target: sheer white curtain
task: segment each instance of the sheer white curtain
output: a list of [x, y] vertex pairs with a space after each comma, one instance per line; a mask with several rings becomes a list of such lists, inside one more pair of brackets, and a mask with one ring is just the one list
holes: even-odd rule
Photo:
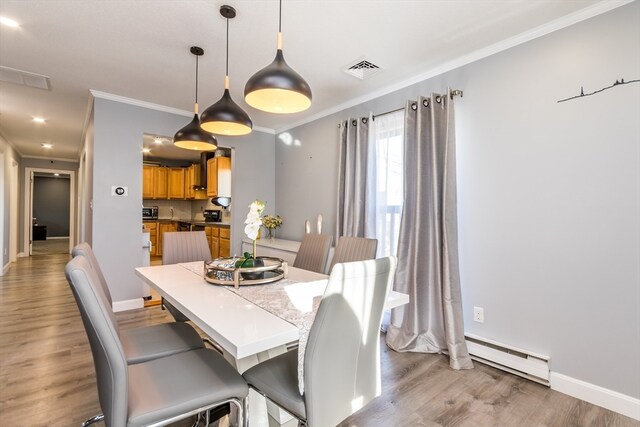
[[377, 258], [391, 255], [396, 256], [403, 201], [404, 186], [403, 181], [404, 145], [404, 111], [400, 110], [375, 117], [372, 125], [371, 144], [372, 149], [369, 154], [369, 168], [370, 182], [375, 182], [375, 187], [371, 186], [368, 190], [372, 193], [371, 202], [367, 207], [368, 218], [371, 226], [366, 228], [375, 230], [375, 236], [365, 236], [378, 238]]
[[403, 170], [404, 156], [404, 110], [378, 116], [358, 119], [351, 118], [341, 122], [338, 203], [336, 229], [336, 239], [343, 236], [374, 238], [378, 240], [377, 258], [397, 254], [397, 249], [404, 190], [403, 184], [404, 176]]

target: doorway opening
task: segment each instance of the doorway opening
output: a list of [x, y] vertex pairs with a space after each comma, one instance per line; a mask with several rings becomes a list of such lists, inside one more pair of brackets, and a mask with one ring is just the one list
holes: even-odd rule
[[75, 175], [74, 171], [49, 169], [25, 168], [25, 206], [24, 233], [24, 253], [30, 255], [46, 255], [58, 253], [70, 253], [75, 241], [74, 213]]

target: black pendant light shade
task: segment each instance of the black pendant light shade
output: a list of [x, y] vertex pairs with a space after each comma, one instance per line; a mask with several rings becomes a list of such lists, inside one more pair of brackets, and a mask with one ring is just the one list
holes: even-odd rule
[[312, 98], [311, 88], [305, 80], [286, 63], [281, 49], [278, 49], [275, 59], [271, 64], [254, 74], [248, 81], [245, 87], [245, 101], [254, 108], [267, 112], [284, 114], [304, 111], [310, 107]]
[[198, 57], [203, 55], [204, 51], [199, 47], [193, 45], [190, 49], [192, 54], [196, 55], [196, 90], [194, 112], [193, 120], [174, 135], [174, 145], [181, 148], [200, 151], [212, 151], [217, 149], [217, 141], [214, 135], [203, 130], [200, 126], [200, 121], [198, 117], [198, 105], [197, 101], [198, 81]]
[[176, 133], [174, 137], [174, 145], [181, 148], [200, 151], [211, 151], [217, 149], [217, 141], [214, 135], [203, 130], [200, 126], [200, 121], [196, 112], [191, 122]]
[[200, 127], [208, 132], [224, 135], [246, 135], [252, 131], [252, 122], [248, 114], [239, 106], [232, 99], [228, 88], [225, 88], [223, 95], [220, 100], [209, 107], [202, 113], [201, 118]]
[[281, 14], [282, 5], [280, 0], [280, 10], [278, 40], [277, 52], [274, 61], [269, 65], [253, 75], [246, 84], [244, 93], [246, 102], [253, 107], [266, 112], [284, 114], [304, 111], [310, 107], [312, 99], [311, 89], [308, 83], [285, 62], [282, 49]]
[[249, 134], [252, 130], [252, 122], [248, 114], [237, 104], [233, 100], [230, 94], [229, 87], [228, 56], [229, 28], [229, 19], [236, 17], [236, 12], [234, 8], [224, 4], [220, 9], [220, 14], [226, 19], [227, 29], [226, 75], [225, 76], [224, 87], [225, 89], [222, 98], [202, 112], [200, 126], [205, 131], [221, 135], [239, 136]]

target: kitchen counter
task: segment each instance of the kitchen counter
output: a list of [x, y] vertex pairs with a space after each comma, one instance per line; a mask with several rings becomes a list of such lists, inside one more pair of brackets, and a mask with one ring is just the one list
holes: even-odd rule
[[206, 222], [201, 220], [183, 219], [160, 218], [152, 220], [148, 219], [144, 219], [143, 222], [148, 222], [169, 223], [178, 222], [187, 223], [191, 225], [204, 226], [211, 226], [230, 227], [230, 222]]

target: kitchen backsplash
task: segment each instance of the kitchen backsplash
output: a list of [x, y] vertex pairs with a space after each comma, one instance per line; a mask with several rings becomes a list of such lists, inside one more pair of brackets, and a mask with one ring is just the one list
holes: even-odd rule
[[[212, 204], [210, 199], [198, 201], [172, 200], [158, 200], [146, 199], [143, 204], [145, 206], [158, 206], [158, 217], [161, 219], [181, 219], [204, 220], [203, 211], [207, 209], [221, 210], [221, 208]], [[223, 212], [223, 222], [229, 222], [230, 218], [230, 213], [228, 209]]]

